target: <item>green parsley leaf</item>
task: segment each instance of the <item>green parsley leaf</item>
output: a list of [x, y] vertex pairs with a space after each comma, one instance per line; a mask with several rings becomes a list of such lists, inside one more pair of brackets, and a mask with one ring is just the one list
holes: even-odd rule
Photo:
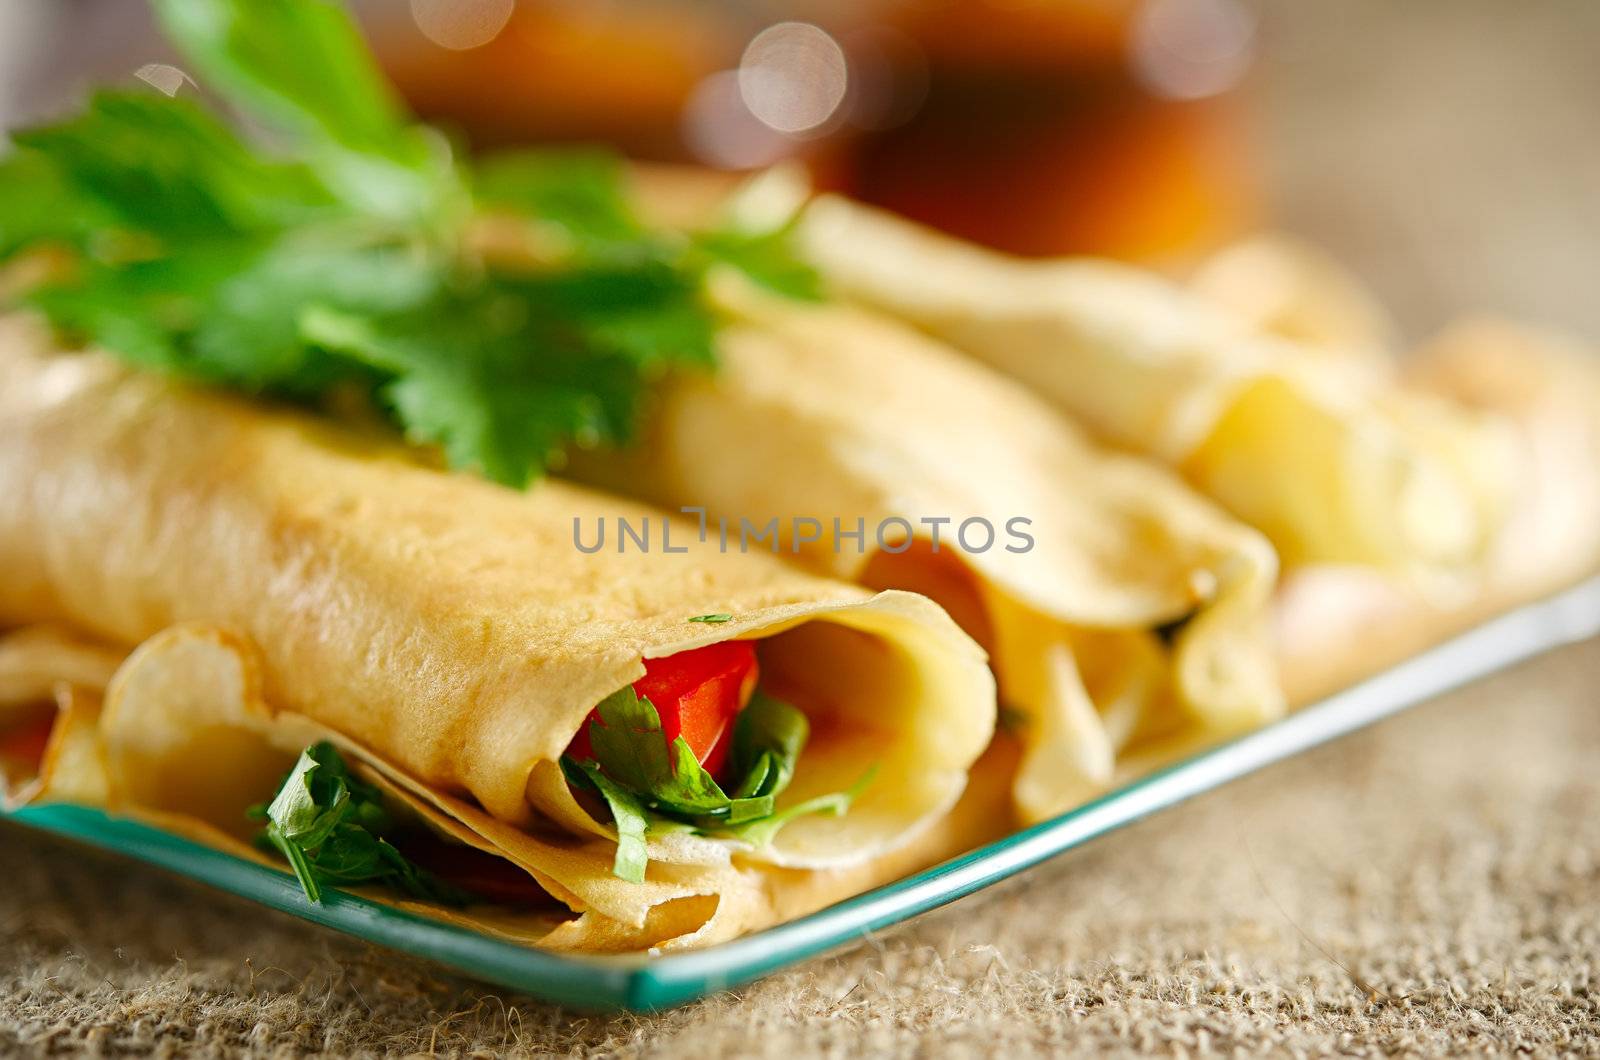
[[218, 287], [259, 252], [259, 244], [248, 241], [227, 240], [210, 242], [181, 257], [162, 257], [113, 264], [94, 259], [84, 260], [69, 278], [28, 293], [22, 300], [44, 312], [68, 337], [102, 344], [143, 367], [180, 371], [187, 369], [189, 340]]
[[[626, 446], [634, 440], [650, 389], [669, 373], [713, 368], [716, 316], [706, 296], [706, 271], [725, 262], [776, 288], [800, 291], [806, 271], [788, 255], [786, 232], [690, 235], [646, 226], [630, 210], [622, 161], [595, 150], [524, 152], [492, 158], [479, 168], [476, 196], [442, 138], [412, 123], [384, 84], [343, 8], [326, 0], [154, 0], [162, 22], [206, 87], [278, 132], [284, 156], [260, 150], [196, 100], [143, 92], [100, 92], [79, 117], [17, 134], [18, 153], [0, 163], [0, 262], [48, 243], [76, 255], [68, 267], [46, 271], [18, 300], [43, 312], [70, 339], [102, 347], [139, 365], [327, 409], [334, 394], [387, 413], [412, 442], [439, 447], [450, 464], [520, 488], [539, 476], [567, 447]], [[530, 229], [560, 231], [566, 252], [536, 267], [493, 258], [475, 235], [485, 214], [507, 213]]]
[[668, 746], [656, 707], [627, 686], [603, 700], [595, 709], [596, 719], [589, 723], [589, 735], [595, 760], [613, 780], [643, 798], [648, 807], [691, 817], [725, 814], [730, 800], [711, 777], [700, 765], [681, 735]]
[[324, 0], [153, 0], [163, 28], [203, 80], [226, 95], [231, 102], [295, 138], [311, 166], [339, 196], [361, 212], [404, 220], [422, 219], [455, 195], [454, 176], [444, 144], [409, 122], [342, 5]]
[[552, 344], [575, 340], [578, 348], [591, 357], [612, 355], [626, 358], [645, 379], [673, 365], [711, 367], [714, 363], [712, 315], [701, 302], [699, 277], [659, 262], [647, 261], [624, 266], [610, 265], [582, 266], [561, 272], [499, 278], [506, 292], [523, 300], [536, 318], [560, 322], [562, 332], [553, 332], [546, 340]]
[[714, 613], [709, 614], [694, 616], [688, 619], [689, 622], [712, 624], [721, 624], [731, 621], [733, 615], [725, 613]]
[[74, 186], [52, 162], [39, 152], [23, 150], [14, 153], [0, 161], [0, 235], [0, 259], [33, 245], [56, 244], [73, 248], [83, 248], [97, 231], [110, 227], [113, 221], [99, 200]]
[[452, 466], [473, 469], [491, 480], [515, 487], [525, 486], [569, 440], [620, 440], [632, 429], [637, 395], [634, 370], [625, 359], [562, 341], [560, 337], [532, 332], [517, 315], [527, 307], [517, 300], [447, 298], [421, 312], [389, 318], [342, 313], [326, 305], [309, 306], [299, 319], [301, 334], [312, 343], [372, 369], [385, 379], [380, 391], [413, 442], [440, 445]]
[[789, 704], [758, 691], [736, 720], [731, 753], [734, 773], [750, 776], [759, 774], [761, 778], [752, 794], [777, 795], [786, 789], [792, 778], [800, 755], [809, 737], [809, 723], [804, 714]]
[[847, 791], [823, 795], [799, 803], [731, 830], [734, 836], [758, 848], [770, 845], [784, 827], [798, 818], [811, 815], [842, 816], [864, 789], [870, 785], [876, 774], [874, 767]]
[[733, 798], [741, 800], [750, 800], [755, 798], [766, 789], [770, 798], [769, 782], [775, 775], [777, 767], [775, 756], [763, 752], [745, 773], [743, 778], [733, 794]]
[[793, 228], [795, 220], [770, 229], [754, 231], [727, 227], [694, 234], [693, 241], [695, 250], [711, 261], [738, 269], [754, 282], [774, 292], [797, 300], [818, 301], [823, 297], [822, 281], [817, 270], [795, 254], [793, 248]]
[[[614, 859], [613, 872], [618, 878], [637, 883], [643, 882], [648, 862], [646, 835], [649, 826], [646, 810], [635, 795], [611, 780], [594, 761], [576, 763], [576, 767], [606, 802], [611, 811], [618, 833], [618, 846]], [[573, 760], [563, 758], [564, 767]]]
[[610, 152], [582, 148], [563, 150], [522, 150], [492, 155], [478, 163], [475, 173], [475, 191], [480, 202], [492, 209], [508, 209], [560, 228], [574, 254], [594, 260], [638, 254], [638, 243], [647, 233], [628, 205], [622, 161]]
[[364, 150], [382, 150], [392, 143], [403, 124], [403, 112], [340, 4], [323, 0], [154, 0], [154, 7], [166, 34], [178, 45], [203, 78], [215, 82], [235, 100], [303, 136], [322, 135]]
[[95, 93], [84, 113], [60, 123], [17, 132], [13, 140], [26, 152], [45, 159], [83, 198], [92, 199], [122, 227], [173, 239], [203, 239], [274, 230], [327, 214], [333, 199], [303, 166], [268, 161], [253, 154], [227, 127], [192, 101], [150, 91], [106, 92]]
[[304, 750], [269, 805], [252, 809], [251, 816], [268, 821], [261, 839], [285, 857], [310, 901], [321, 902], [323, 884], [385, 884], [413, 897], [457, 905], [471, 902], [471, 896], [410, 862], [377, 833], [394, 827], [393, 819], [384, 807], [380, 790], [352, 776], [335, 747], [324, 741]]
[[250, 391], [266, 391], [285, 396], [314, 398], [337, 381], [374, 378], [360, 360], [335, 357], [314, 342], [304, 319], [315, 310], [343, 313], [359, 320], [414, 312], [436, 303], [448, 278], [439, 262], [403, 247], [350, 245], [284, 239], [258, 252], [214, 287], [192, 335], [187, 366], [194, 373]]

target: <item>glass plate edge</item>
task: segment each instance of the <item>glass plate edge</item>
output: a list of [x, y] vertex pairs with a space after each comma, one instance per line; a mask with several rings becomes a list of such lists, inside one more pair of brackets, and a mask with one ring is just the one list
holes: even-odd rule
[[1136, 780], [1066, 813], [928, 869], [798, 919], [708, 949], [647, 959], [562, 955], [526, 947], [433, 921], [353, 895], [334, 892], [320, 905], [310, 905], [291, 876], [93, 808], [54, 804], [0, 812], [1, 818], [146, 861], [292, 915], [450, 966], [476, 978], [578, 1009], [651, 1011], [686, 1003], [752, 981], [978, 891], [1090, 840], [1260, 768], [1349, 733], [1449, 690], [1550, 650], [1600, 634], [1600, 576], [1508, 612], [1275, 723]]

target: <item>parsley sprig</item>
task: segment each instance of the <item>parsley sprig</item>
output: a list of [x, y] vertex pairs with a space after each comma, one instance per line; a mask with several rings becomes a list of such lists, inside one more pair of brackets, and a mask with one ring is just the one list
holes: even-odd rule
[[323, 741], [303, 751], [271, 802], [251, 809], [251, 817], [268, 822], [260, 835], [262, 844], [284, 855], [310, 901], [321, 902], [323, 885], [381, 884], [418, 898], [454, 905], [468, 904], [473, 897], [411, 862], [382, 835], [395, 829], [397, 823], [385, 807], [379, 790], [353, 776], [332, 744]]
[[[410, 120], [386, 85], [344, 10], [328, 0], [152, 0], [161, 22], [201, 84], [271, 135], [280, 150], [265, 151], [195, 99], [149, 91], [100, 91], [75, 118], [15, 134], [16, 152], [0, 162], [0, 264], [44, 248], [66, 249], [71, 261], [22, 296], [73, 340], [94, 343], [142, 366], [282, 399], [348, 408], [353, 394], [391, 418], [413, 443], [439, 447], [451, 465], [518, 487], [539, 476], [569, 446], [622, 445], [631, 440], [650, 388], [669, 371], [710, 369], [717, 321], [704, 294], [707, 272], [725, 264], [786, 295], [813, 297], [817, 277], [790, 252], [787, 230], [683, 233], [646, 226], [629, 207], [623, 163], [601, 151], [518, 151], [469, 163], [440, 134]], [[522, 254], [491, 253], [482, 234], [510, 230]]]
[[776, 811], [775, 798], [787, 788], [809, 735], [809, 722], [797, 708], [759, 691], [735, 722], [728, 775], [740, 780], [726, 792], [702, 766], [681, 734], [668, 745], [656, 707], [628, 686], [600, 703], [587, 729], [594, 758], [582, 760], [564, 755], [561, 765], [573, 786], [597, 794], [609, 807], [619, 835], [613, 870], [616, 877], [642, 883], [648, 861], [647, 836], [681, 831], [736, 838], [760, 848], [769, 845], [785, 825], [799, 817], [814, 814], [841, 815], [871, 779], [870, 773], [848, 791], [820, 796]]

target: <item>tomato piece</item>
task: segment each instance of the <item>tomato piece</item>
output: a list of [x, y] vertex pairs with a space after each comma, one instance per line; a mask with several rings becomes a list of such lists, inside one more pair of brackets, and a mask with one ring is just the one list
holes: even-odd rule
[[0, 758], [26, 765], [35, 771], [42, 766], [48, 743], [56, 722], [56, 712], [50, 711], [15, 726], [0, 734]]
[[[660, 716], [664, 738], [669, 744], [681, 735], [704, 768], [714, 776], [727, 760], [733, 719], [748, 702], [755, 689], [759, 675], [754, 646], [751, 641], [726, 641], [660, 658], [645, 659], [645, 674], [632, 685], [637, 695], [650, 701]], [[592, 757], [587, 720], [568, 750], [579, 759]]]
[[557, 902], [523, 869], [506, 859], [462, 844], [447, 842], [421, 830], [413, 830], [396, 837], [394, 843], [409, 860], [451, 884], [471, 893], [486, 902], [517, 908], [557, 906]]
[[633, 684], [635, 692], [655, 705], [662, 718], [663, 734], [669, 744], [680, 734], [706, 770], [715, 774], [725, 762], [728, 746], [723, 737], [732, 729], [732, 721], [751, 698], [759, 675], [752, 641], [727, 641], [663, 658], [645, 660], [646, 674]]

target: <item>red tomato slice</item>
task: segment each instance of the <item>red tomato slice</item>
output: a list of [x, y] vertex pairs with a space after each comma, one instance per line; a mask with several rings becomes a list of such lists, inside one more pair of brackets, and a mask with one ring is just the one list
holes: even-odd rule
[[[631, 686], [640, 697], [650, 700], [661, 718], [663, 736], [669, 744], [681, 734], [704, 768], [715, 775], [725, 763], [729, 747], [733, 719], [748, 702], [755, 689], [759, 674], [753, 641], [727, 641], [661, 658], [645, 660], [646, 673]], [[586, 722], [569, 747], [569, 752], [579, 759], [592, 757]]]
[[56, 720], [55, 711], [49, 711], [0, 733], [0, 758], [26, 765], [35, 770], [41, 767]]
[[527, 872], [504, 858], [459, 844], [447, 842], [421, 830], [405, 832], [394, 839], [394, 844], [407, 858], [446, 881], [490, 903], [521, 908], [533, 906], [556, 906], [556, 902]]

